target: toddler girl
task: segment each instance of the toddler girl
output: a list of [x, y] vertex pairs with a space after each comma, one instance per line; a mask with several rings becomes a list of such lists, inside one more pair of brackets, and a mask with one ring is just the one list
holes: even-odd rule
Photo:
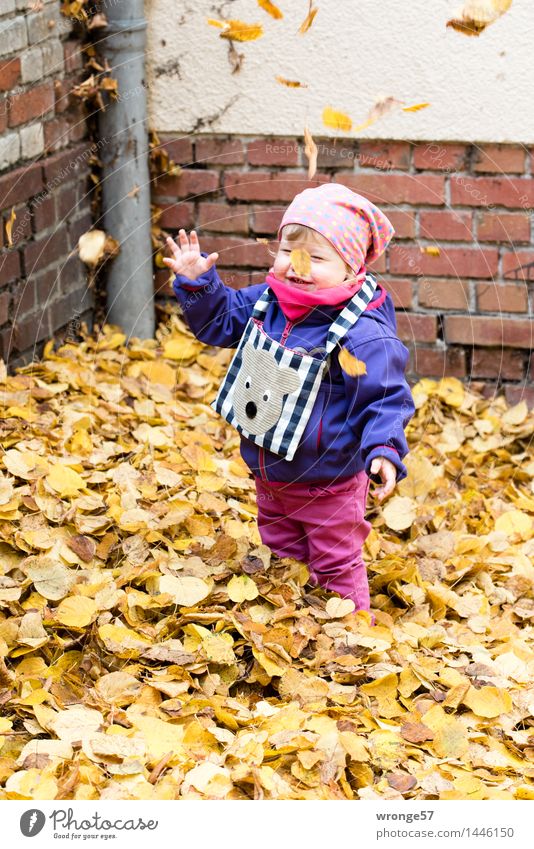
[[[310, 581], [353, 601], [356, 610], [370, 610], [369, 586], [361, 549], [371, 527], [364, 517], [370, 479], [383, 485], [375, 492], [381, 501], [407, 473], [402, 460], [408, 451], [404, 429], [414, 412], [412, 396], [404, 375], [408, 352], [397, 336], [395, 313], [391, 298], [365, 267], [384, 252], [394, 232], [388, 218], [368, 200], [339, 184], [328, 183], [300, 192], [285, 212], [278, 232], [279, 248], [265, 282], [237, 291], [223, 285], [214, 267], [219, 254], [201, 254], [196, 233], [179, 232], [179, 246], [169, 237], [168, 244], [175, 258], [164, 260], [177, 275], [172, 286], [195, 338], [208, 344], [238, 349], [212, 406], [241, 433], [241, 455], [255, 477], [259, 531], [263, 542], [281, 557], [293, 557], [308, 564]], [[343, 347], [350, 355], [342, 370], [338, 356]]]

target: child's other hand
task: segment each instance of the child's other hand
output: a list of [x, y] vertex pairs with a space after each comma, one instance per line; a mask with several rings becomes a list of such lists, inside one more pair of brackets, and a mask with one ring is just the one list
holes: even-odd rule
[[384, 457], [375, 457], [372, 461], [370, 469], [370, 474], [377, 474], [380, 476], [383, 486], [375, 490], [374, 494], [380, 502], [389, 495], [395, 487], [397, 472], [395, 465], [391, 461]]
[[167, 245], [174, 255], [174, 258], [163, 258], [163, 262], [171, 268], [174, 273], [184, 276], [192, 280], [194, 280], [209, 270], [215, 263], [218, 258], [218, 253], [213, 253], [206, 257], [201, 256], [199, 243], [195, 230], [191, 231], [190, 239], [189, 240], [184, 229], [179, 229], [179, 247], [171, 237], [166, 238]]

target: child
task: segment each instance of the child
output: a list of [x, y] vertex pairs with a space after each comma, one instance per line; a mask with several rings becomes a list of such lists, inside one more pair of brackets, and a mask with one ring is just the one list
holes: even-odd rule
[[[214, 267], [218, 254], [201, 254], [196, 233], [179, 232], [179, 245], [167, 238], [175, 259], [164, 259], [176, 274], [173, 288], [194, 336], [207, 344], [238, 349], [212, 406], [240, 431], [241, 455], [255, 476], [259, 531], [263, 542], [281, 557], [293, 557], [308, 564], [310, 581], [353, 601], [357, 610], [370, 610], [369, 586], [361, 549], [371, 527], [364, 517], [370, 480], [383, 483], [376, 493], [381, 501], [407, 473], [402, 458], [409, 452], [403, 430], [416, 409], [404, 373], [409, 352], [397, 337], [394, 308], [390, 297], [365, 267], [384, 252], [394, 232], [388, 218], [368, 200], [339, 184], [327, 183], [299, 193], [285, 212], [278, 232], [279, 248], [265, 282], [237, 291], [223, 285]], [[350, 365], [342, 369], [337, 355], [343, 347], [357, 360], [357, 377]], [[301, 268], [296, 249], [309, 253], [308, 267]]]

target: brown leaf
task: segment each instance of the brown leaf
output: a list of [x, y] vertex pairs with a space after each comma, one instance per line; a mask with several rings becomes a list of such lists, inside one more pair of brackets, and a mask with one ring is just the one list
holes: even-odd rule
[[418, 743], [433, 740], [434, 734], [432, 730], [420, 722], [405, 722], [401, 727], [400, 733], [404, 740], [413, 743]]
[[69, 538], [67, 542], [68, 547], [72, 550], [85, 562], [89, 562], [94, 558], [96, 550], [96, 543], [90, 538], [83, 535], [77, 535]]

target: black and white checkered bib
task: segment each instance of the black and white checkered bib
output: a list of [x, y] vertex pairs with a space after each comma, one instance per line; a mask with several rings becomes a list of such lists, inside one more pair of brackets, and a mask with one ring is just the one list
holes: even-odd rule
[[293, 458], [311, 414], [329, 356], [336, 346], [358, 319], [373, 297], [377, 283], [374, 277], [367, 275], [363, 285], [329, 327], [325, 348], [325, 355], [321, 358], [296, 352], [273, 340], [263, 331], [263, 320], [273, 297], [271, 290], [267, 288], [255, 305], [228, 370], [215, 399], [210, 406], [249, 440], [289, 461]]

